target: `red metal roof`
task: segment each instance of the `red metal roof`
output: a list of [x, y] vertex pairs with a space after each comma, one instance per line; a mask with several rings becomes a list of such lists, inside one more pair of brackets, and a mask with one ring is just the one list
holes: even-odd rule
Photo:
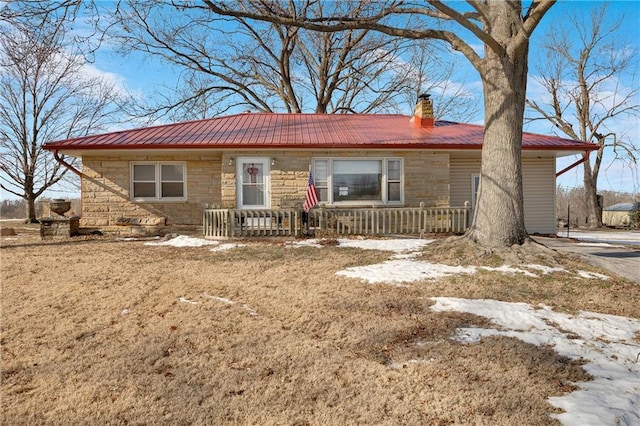
[[[403, 149], [481, 149], [483, 136], [483, 126], [443, 121], [436, 121], [433, 128], [415, 128], [410, 122], [410, 117], [399, 115], [280, 114], [274, 113], [244, 113], [216, 118], [120, 131], [45, 143], [44, 148], [50, 150], [154, 149], [196, 148], [205, 149], [276, 148], [290, 148]], [[557, 137], [526, 133], [523, 137], [523, 150], [538, 150], [582, 151], [595, 149], [594, 145]]]

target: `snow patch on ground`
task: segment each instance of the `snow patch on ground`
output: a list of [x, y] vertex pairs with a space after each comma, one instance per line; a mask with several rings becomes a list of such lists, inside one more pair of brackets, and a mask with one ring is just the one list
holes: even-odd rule
[[471, 267], [455, 266], [451, 266], [407, 259], [395, 259], [382, 262], [384, 263], [355, 267], [351, 267], [341, 271], [336, 272], [337, 275], [354, 278], [359, 278], [371, 283], [401, 283], [417, 281], [425, 279], [437, 279], [452, 275], [468, 274], [472, 274], [476, 272], [475, 268]]
[[[399, 284], [428, 279], [437, 279], [456, 274], [473, 274], [480, 270], [499, 272], [505, 274], [520, 274], [532, 278], [553, 273], [572, 273], [564, 268], [533, 264], [517, 265], [503, 265], [499, 267], [451, 266], [423, 261], [412, 260], [418, 255], [423, 247], [433, 242], [433, 240], [415, 239], [338, 239], [338, 247], [351, 247], [370, 250], [378, 250], [391, 251], [395, 253], [391, 259], [379, 264], [352, 267], [335, 273], [342, 276], [362, 279], [370, 283], [384, 283]], [[323, 247], [316, 238], [291, 243], [291, 247], [300, 247], [307, 246], [321, 248]], [[590, 279], [609, 279], [605, 275], [583, 271], [577, 271], [578, 277]]]
[[229, 250], [234, 248], [247, 246], [246, 244], [234, 243], [228, 243], [220, 244], [220, 242], [215, 240], [207, 240], [207, 239], [181, 235], [167, 240], [148, 242], [144, 245], [155, 246], [189, 247], [216, 246], [209, 250], [215, 252]]
[[548, 398], [551, 404], [564, 410], [563, 414], [551, 415], [568, 426], [609, 424], [634, 425], [640, 424], [640, 364], [638, 360], [640, 345], [633, 337], [640, 331], [640, 320], [612, 315], [581, 311], [576, 315], [554, 312], [549, 306], [541, 305], [535, 307], [524, 303], [510, 303], [491, 300], [475, 300], [438, 297], [431, 309], [438, 312], [449, 311], [465, 312], [489, 318], [500, 329], [465, 328], [456, 330], [454, 339], [463, 343], [474, 343], [487, 336], [501, 336], [514, 337], [531, 344], [549, 346], [562, 355], [574, 359], [583, 359], [588, 362], [583, 367], [595, 380], [579, 383], [580, 389], [564, 396]]
[[607, 280], [609, 277], [605, 275], [594, 272], [587, 271], [581, 270], [577, 270], [577, 275], [582, 278], [589, 279], [596, 279]]
[[173, 238], [165, 241], [149, 242], [145, 243], [145, 245], [154, 246], [162, 246], [185, 247], [199, 247], [211, 245], [217, 245], [220, 243], [218, 241], [208, 240], [202, 238], [198, 238], [182, 235]]
[[[395, 284], [406, 283], [428, 279], [433, 280], [453, 275], [459, 275], [463, 274], [470, 275], [482, 270], [512, 274], [522, 274], [528, 277], [539, 277], [528, 269], [536, 270], [543, 274], [558, 272], [571, 273], [563, 268], [554, 268], [541, 265], [528, 264], [515, 267], [507, 264], [500, 267], [452, 266], [408, 259], [392, 259], [379, 264], [352, 267], [336, 272], [337, 275], [354, 278], [358, 278], [372, 284], [385, 283]], [[607, 276], [593, 272], [577, 271], [576, 274], [582, 278], [607, 280]]]

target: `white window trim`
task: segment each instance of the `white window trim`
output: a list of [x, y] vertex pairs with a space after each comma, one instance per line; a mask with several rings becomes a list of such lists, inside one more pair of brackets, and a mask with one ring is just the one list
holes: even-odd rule
[[[267, 157], [236, 157], [236, 189], [237, 209], [250, 210], [270, 209], [271, 194], [270, 179], [270, 169], [271, 159]], [[265, 205], [243, 205], [242, 186], [242, 178], [243, 174], [242, 165], [244, 163], [261, 163], [264, 167]]]
[[[404, 171], [404, 159], [401, 157], [313, 157], [311, 160], [313, 167], [313, 175], [317, 187], [318, 183], [316, 176], [315, 163], [316, 160], [327, 161], [327, 194], [329, 200], [320, 199], [320, 203], [329, 206], [343, 207], [352, 206], [369, 206], [373, 205], [386, 206], [400, 206], [404, 205], [405, 194], [404, 193], [405, 182]], [[381, 161], [382, 165], [381, 200], [343, 201], [333, 202], [333, 160], [344, 161], [369, 161], [374, 160]], [[388, 201], [388, 160], [396, 160], [400, 162], [400, 201]]]
[[[183, 202], [187, 200], [187, 169], [186, 162], [176, 161], [136, 161], [130, 163], [130, 197], [131, 201], [139, 203], [152, 202]], [[160, 194], [162, 193], [161, 168], [162, 165], [181, 165], [183, 170], [183, 197], [161, 197]], [[155, 189], [156, 197], [134, 197], [134, 165], [155, 165]]]

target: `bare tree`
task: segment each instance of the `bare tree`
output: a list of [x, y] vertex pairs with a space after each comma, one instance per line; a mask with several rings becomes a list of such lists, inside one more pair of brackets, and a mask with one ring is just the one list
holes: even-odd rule
[[[99, 9], [96, 2], [92, 1], [64, 0], [13, 0], [4, 2], [0, 9], [0, 24], [4, 23], [10, 27], [27, 31], [38, 27], [47, 20], [54, 20], [59, 23], [63, 22], [71, 26], [78, 20], [85, 20], [89, 23], [98, 23], [100, 16]], [[84, 55], [85, 59], [91, 62], [96, 51], [103, 41], [101, 36], [94, 29], [95, 25], [87, 25], [83, 27], [91, 31], [85, 32], [67, 32], [64, 37], [74, 44], [75, 53]]]
[[464, 82], [451, 80], [459, 66], [457, 59], [451, 50], [446, 46], [437, 45], [435, 40], [411, 40], [412, 46], [405, 54], [407, 60], [399, 61], [398, 67], [407, 68], [407, 84], [399, 89], [405, 89], [405, 104], [413, 106], [419, 95], [426, 93], [431, 94], [434, 101], [434, 117], [454, 121], [469, 121], [477, 116], [480, 111], [480, 99], [470, 90], [465, 87]]
[[[174, 113], [172, 118], [182, 118], [196, 107], [195, 111], [200, 115], [206, 112], [212, 115], [238, 108], [269, 112], [281, 111], [298, 113], [304, 111], [311, 111], [320, 113], [357, 110], [357, 112], [375, 111], [390, 103], [390, 99], [399, 92], [391, 90], [402, 78], [391, 72], [395, 52], [401, 47], [399, 41], [363, 30], [354, 30], [341, 33], [328, 33], [319, 37], [297, 27], [274, 24], [260, 24], [241, 18], [223, 19], [199, 7], [178, 7], [182, 19], [175, 19], [176, 9], [169, 8], [161, 1], [130, 2], [114, 11], [107, 31], [125, 53], [133, 50], [160, 57], [179, 69], [185, 83], [178, 86], [177, 96], [165, 95], [152, 112]], [[293, 3], [289, 5], [291, 12], [297, 7], [303, 9], [316, 2], [306, 0], [299, 5]], [[254, 5], [255, 11], [266, 11], [267, 5]], [[386, 73], [386, 79], [379, 78]], [[380, 81], [388, 82], [381, 86]]]
[[[410, 59], [421, 55], [422, 76], [427, 72], [432, 76], [427, 83], [421, 80], [422, 90], [445, 86], [453, 70], [449, 68], [444, 72], [435, 72], [433, 64], [439, 63], [429, 43], [417, 43], [363, 29], [357, 29], [328, 33], [319, 33], [288, 25], [258, 22], [240, 17], [222, 18], [201, 7], [176, 4], [175, 8], [167, 7], [164, 1], [144, 2], [131, 2], [114, 10], [106, 32], [124, 47], [123, 54], [133, 50], [160, 57], [179, 69], [182, 79], [173, 92], [158, 94], [156, 103], [148, 110], [149, 114], [169, 114], [171, 119], [202, 118], [240, 109], [273, 112], [357, 113], [398, 112], [407, 106], [404, 94], [416, 88], [416, 63]], [[323, 13], [323, 3], [310, 0], [276, 5], [288, 14], [309, 13], [319, 16]], [[453, 104], [477, 105], [474, 99], [450, 95], [448, 90], [442, 90]], [[274, 5], [258, 2], [245, 4], [255, 13], [268, 13]], [[366, 1], [349, 10], [355, 13], [366, 6]], [[412, 106], [418, 93], [413, 93], [410, 100]]]
[[[619, 31], [622, 18], [610, 25], [606, 24], [607, 5], [605, 4], [591, 10], [588, 15], [582, 14], [564, 17], [563, 22], [553, 28], [545, 38], [543, 45], [546, 61], [538, 67], [539, 76], [533, 78], [549, 95], [540, 99], [528, 99], [527, 104], [533, 113], [529, 120], [548, 120], [559, 131], [572, 139], [591, 142], [598, 147], [594, 158], [583, 162], [584, 200], [589, 227], [602, 227], [602, 212], [598, 197], [597, 183], [606, 147], [612, 147], [615, 154], [636, 164], [640, 153], [640, 149], [635, 139], [637, 133], [631, 135], [616, 128], [616, 124], [626, 119], [639, 116], [640, 105], [635, 102], [640, 91], [633, 78], [637, 70], [637, 50], [634, 43], [624, 41]], [[625, 77], [629, 82], [624, 85]]]
[[52, 14], [68, 16], [75, 16], [79, 10], [80, 2], [73, 0], [32, 0], [20, 1], [4, 2], [0, 9], [0, 21], [12, 25], [27, 24], [30, 20], [40, 21], [44, 16], [48, 16]]
[[66, 178], [68, 169], [55, 160], [51, 154], [43, 150], [41, 146], [46, 141], [70, 138], [101, 130], [114, 119], [112, 114], [118, 106], [122, 96], [112, 84], [98, 76], [86, 74], [84, 57], [74, 53], [66, 43], [65, 19], [58, 20], [52, 15], [47, 15], [37, 22], [32, 18], [28, 25], [23, 25], [16, 21], [16, 25], [2, 24], [0, 36], [0, 128], [0, 186], [8, 192], [24, 199], [27, 203], [27, 221], [36, 222], [35, 200], [47, 189]]
[[[278, 8], [279, 2], [264, 2], [259, 0], [246, 0], [233, 3], [209, 0], [203, 0], [210, 9], [220, 15], [261, 20], [326, 32], [365, 29], [378, 31], [389, 35], [411, 39], [437, 39], [445, 42], [465, 56], [479, 73], [483, 84], [485, 119], [485, 133], [482, 154], [481, 179], [473, 223], [465, 237], [483, 245], [509, 247], [514, 244], [523, 244], [528, 238], [524, 223], [521, 157], [522, 134], [528, 66], [529, 39], [540, 21], [555, 2], [554, 0], [535, 0], [525, 9], [520, 1], [470, 1], [456, 9], [457, 3], [448, 4], [435, 0], [427, 0], [422, 4], [393, 0], [362, 3], [367, 5], [361, 14], [341, 14], [339, 10], [323, 16], [293, 14]], [[471, 34], [484, 45], [484, 56], [480, 55], [454, 31], [446, 28], [451, 23]], [[266, 3], [272, 6], [268, 12], [256, 12], [245, 5], [255, 3]]]

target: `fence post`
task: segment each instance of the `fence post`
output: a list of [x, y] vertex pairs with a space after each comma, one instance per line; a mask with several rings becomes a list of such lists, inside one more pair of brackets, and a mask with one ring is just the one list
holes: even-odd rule
[[208, 224], [207, 216], [207, 212], [206, 207], [203, 211], [203, 231], [204, 237], [207, 237], [207, 222]]
[[375, 235], [379, 234], [380, 230], [380, 218], [379, 213], [375, 204], [373, 205], [372, 206], [372, 222], [373, 220], [372, 227], [372, 233]]
[[319, 221], [320, 230], [322, 231], [326, 231], [325, 214], [325, 207], [323, 203], [321, 203], [319, 207]]
[[233, 210], [234, 209], [227, 209], [226, 228], [226, 234], [227, 238], [234, 238], [235, 222], [234, 224], [235, 218], [235, 214]]
[[464, 212], [464, 228], [463, 232], [466, 232], [467, 229], [469, 229], [469, 217], [470, 207], [470, 203], [469, 201], [465, 201], [464, 204], [465, 209]]

